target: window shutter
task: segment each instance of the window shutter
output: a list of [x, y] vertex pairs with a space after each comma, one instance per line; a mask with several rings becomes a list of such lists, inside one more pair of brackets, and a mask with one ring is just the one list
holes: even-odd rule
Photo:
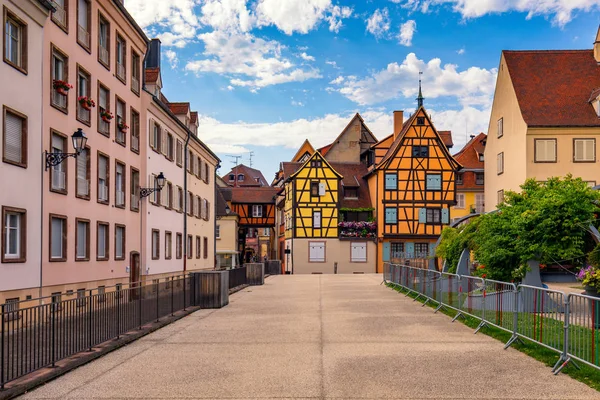
[[161, 152], [163, 155], [167, 155], [167, 133], [166, 131], [162, 131], [160, 136], [161, 144]]
[[448, 224], [449, 222], [449, 211], [447, 208], [443, 208], [441, 211], [441, 220], [442, 224]]
[[4, 157], [11, 161], [18, 163], [25, 162], [22, 159], [23, 129], [23, 120], [15, 115], [7, 112], [5, 114], [5, 134], [4, 153]]
[[319, 183], [319, 196], [324, 196], [325, 194], [325, 184], [323, 183]]
[[314, 212], [313, 215], [313, 227], [316, 228], [321, 228], [321, 213], [320, 211], [318, 212]]
[[89, 194], [88, 186], [87, 169], [88, 153], [87, 149], [83, 149], [76, 159], [77, 169], [77, 194], [85, 196]]
[[385, 218], [385, 222], [388, 223], [394, 224], [398, 222], [397, 217], [397, 209], [395, 208], [386, 208], [385, 212], [386, 214]]
[[63, 230], [62, 225], [64, 220], [57, 218], [52, 218], [51, 229], [51, 257], [56, 258], [63, 258], [62, 250], [62, 246], [63, 236], [62, 238]]
[[390, 242], [384, 242], [383, 245], [383, 253], [382, 260], [385, 262], [389, 262], [390, 260], [391, 246]]
[[406, 258], [414, 258], [415, 254], [414, 253], [414, 243], [410, 242], [405, 242], [404, 246], [405, 250], [405, 254]]
[[101, 88], [100, 87], [99, 94], [99, 107], [100, 107], [106, 110], [107, 106], [107, 94], [105, 89]]
[[397, 189], [397, 175], [393, 174], [386, 174], [385, 177], [385, 189]]
[[426, 208], [420, 208], [419, 211], [419, 223], [425, 224], [427, 221]]
[[587, 161], [593, 161], [595, 158], [595, 140], [591, 139], [593, 140], [586, 140], [585, 143], [585, 151], [584, 153], [586, 162]]

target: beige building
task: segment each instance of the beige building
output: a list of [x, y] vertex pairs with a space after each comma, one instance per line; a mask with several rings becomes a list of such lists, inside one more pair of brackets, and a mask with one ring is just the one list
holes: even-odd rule
[[216, 265], [217, 268], [234, 268], [238, 266], [238, 241], [239, 215], [231, 210], [231, 205], [232, 195], [231, 190], [227, 184], [219, 177], [217, 177], [216, 221], [215, 242], [216, 240], [216, 256], [217, 260]]
[[494, 210], [507, 190], [519, 191], [519, 186], [529, 177], [543, 182], [550, 177], [563, 176], [570, 173], [594, 185], [600, 182], [600, 170], [597, 157], [597, 144], [600, 134], [600, 30], [592, 50], [508, 51], [502, 51], [485, 150], [485, 211]]

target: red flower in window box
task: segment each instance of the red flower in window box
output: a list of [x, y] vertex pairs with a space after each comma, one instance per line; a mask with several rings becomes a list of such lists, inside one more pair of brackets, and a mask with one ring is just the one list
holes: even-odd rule
[[81, 96], [77, 98], [80, 105], [81, 105], [83, 109], [90, 111], [92, 107], [95, 107], [95, 102], [90, 97], [86, 96]]
[[69, 90], [73, 88], [73, 86], [67, 82], [62, 80], [54, 80], [53, 82], [53, 86], [56, 91], [60, 94], [64, 96], [67, 96]]
[[128, 132], [129, 127], [124, 121], [120, 120], [118, 123], [118, 127], [121, 132], [126, 133]]
[[114, 118], [112, 113], [109, 111], [102, 109], [100, 111], [100, 116], [103, 121], [107, 123], [111, 123], [109, 122]]

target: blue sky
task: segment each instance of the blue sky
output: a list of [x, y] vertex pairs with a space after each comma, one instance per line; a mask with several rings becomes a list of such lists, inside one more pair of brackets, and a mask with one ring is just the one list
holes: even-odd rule
[[600, 0], [386, 0], [356, 1], [338, 0], [126, 0], [126, 6], [150, 37], [159, 37], [163, 44], [162, 74], [165, 95], [172, 101], [188, 101], [200, 115], [200, 136], [222, 159], [222, 175], [232, 167], [230, 155], [242, 155], [242, 162], [249, 164], [249, 152], [254, 151], [253, 164], [270, 180], [282, 161], [288, 161], [306, 137], [318, 148], [333, 140], [356, 112], [360, 112], [375, 135], [380, 139], [391, 132], [393, 110], [414, 111], [419, 71], [423, 71], [424, 101], [438, 129], [452, 129], [456, 152], [471, 133], [486, 132], [501, 49], [588, 49], [592, 47], [600, 19]]

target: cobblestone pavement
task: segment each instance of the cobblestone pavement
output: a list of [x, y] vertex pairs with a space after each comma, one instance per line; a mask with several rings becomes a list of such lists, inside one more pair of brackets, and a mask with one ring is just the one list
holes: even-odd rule
[[201, 310], [138, 341], [74, 371], [22, 397], [28, 399], [257, 399], [265, 398], [348, 399], [600, 399], [600, 393], [564, 375], [554, 376], [546, 366], [513, 349], [504, 351], [501, 343], [484, 335], [474, 335], [471, 329], [425, 307], [381, 285], [381, 275], [296, 275], [269, 277], [264, 286], [247, 288], [230, 298], [231, 304], [222, 310]]

